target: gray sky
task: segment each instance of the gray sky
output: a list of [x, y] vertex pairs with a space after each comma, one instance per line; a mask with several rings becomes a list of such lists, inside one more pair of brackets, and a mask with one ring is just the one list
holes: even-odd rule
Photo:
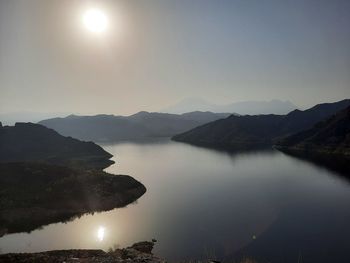
[[[187, 97], [199, 97], [215, 103], [225, 103], [247, 100], [265, 100], [276, 99], [289, 100], [301, 107], [308, 107], [321, 102], [340, 100], [350, 96], [350, 1], [346, 0], [145, 0], [104, 1], [62, 0], [0, 0], [0, 113], [18, 111], [57, 112], [70, 112], [87, 114], [102, 113], [129, 114], [141, 110], [159, 110]], [[109, 21], [108, 31], [101, 35], [90, 33], [83, 26], [81, 20], [83, 12], [91, 6], [97, 6], [107, 14]]]

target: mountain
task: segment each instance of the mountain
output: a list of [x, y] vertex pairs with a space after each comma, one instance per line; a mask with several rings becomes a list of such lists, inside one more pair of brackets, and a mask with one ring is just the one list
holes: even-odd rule
[[232, 115], [225, 119], [218, 120], [195, 128], [191, 130], [173, 137], [173, 140], [183, 142], [199, 145], [214, 147], [222, 147], [234, 149], [254, 148], [262, 146], [272, 145], [277, 140], [282, 137], [310, 128], [316, 123], [329, 117], [350, 105], [350, 100], [348, 99], [333, 103], [326, 103], [317, 105], [307, 110], [302, 111], [298, 110], [294, 110], [286, 115], [270, 115], [236, 116]]
[[223, 105], [213, 104], [201, 99], [195, 98], [188, 98], [174, 105], [162, 110], [162, 112], [174, 113], [178, 114], [186, 112], [195, 111], [227, 112], [234, 113], [241, 115], [247, 115], [270, 114], [286, 114], [297, 108], [294, 104], [289, 101], [274, 100], [268, 101], [249, 101], [237, 102]]
[[179, 115], [175, 114], [148, 112], [143, 111], [130, 116], [99, 115], [93, 116], [81, 116], [71, 115], [65, 118], [57, 118], [40, 121], [40, 124], [53, 129], [65, 136], [71, 136], [79, 139], [100, 142], [110, 142], [124, 140], [145, 139], [155, 137], [169, 137], [189, 130], [199, 125], [229, 116], [231, 114], [225, 113], [199, 112], [192, 112]]
[[65, 137], [59, 134], [55, 131], [38, 124], [26, 123], [17, 123], [13, 126], [2, 126], [0, 123], [0, 162], [43, 162], [55, 164], [74, 166], [79, 166], [91, 168], [104, 168], [110, 165], [114, 161], [108, 160], [113, 156], [105, 151], [99, 146], [91, 142], [83, 142], [69, 137]]
[[278, 146], [280, 149], [294, 152], [322, 154], [341, 155], [350, 159], [350, 106], [345, 109], [339, 112], [328, 119], [317, 123], [310, 129], [292, 135], [278, 142]]
[[141, 183], [129, 176], [107, 174], [101, 170], [107, 167], [114, 162], [109, 159], [113, 156], [92, 142], [84, 142], [68, 137], [64, 137], [53, 130], [38, 124], [26, 123], [17, 123], [13, 126], [3, 126], [0, 122], [0, 191], [1, 195], [0, 210], [0, 237], [5, 234], [33, 230], [42, 225], [68, 220], [88, 212], [105, 211], [124, 206], [136, 200], [145, 193], [146, 189]]
[[161, 110], [159, 111], [167, 113], [180, 114], [188, 112], [199, 111], [204, 111], [219, 112], [217, 111], [216, 110], [218, 105], [214, 104], [200, 98], [187, 98], [182, 100], [175, 104]]

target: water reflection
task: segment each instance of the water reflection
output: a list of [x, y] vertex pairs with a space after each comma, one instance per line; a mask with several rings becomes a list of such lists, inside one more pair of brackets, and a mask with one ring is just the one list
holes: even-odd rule
[[[66, 224], [54, 224], [28, 234], [15, 234], [6, 236], [0, 239], [0, 246], [4, 252], [13, 251], [33, 251], [69, 248], [98, 248], [107, 249], [116, 246], [124, 247], [141, 240], [157, 239], [156, 253], [171, 260], [194, 259], [210, 256], [221, 260], [244, 255], [251, 255], [275, 262], [283, 262], [288, 257], [295, 263], [300, 252], [312, 262], [332, 262], [331, 257], [338, 257], [350, 258], [350, 243], [346, 239], [350, 235], [347, 225], [350, 219], [350, 186], [330, 171], [288, 156], [275, 150], [239, 153], [222, 152], [164, 140], [156, 143], [145, 142], [141, 144], [127, 142], [111, 145], [104, 145], [105, 149], [115, 155], [116, 165], [109, 167], [106, 171], [118, 174], [130, 174], [145, 185], [148, 190], [136, 203], [124, 208], [92, 215], [87, 215]], [[105, 228], [102, 242], [96, 237], [100, 226]]]
[[333, 173], [335, 173], [342, 177], [349, 182], [350, 182], [350, 164], [349, 159], [344, 158], [341, 156], [319, 155], [309, 153], [307, 154], [291, 152], [292, 151], [283, 151], [283, 153], [287, 155], [302, 161], [308, 162], [312, 164], [317, 168], [321, 167]]
[[102, 242], [104, 240], [105, 234], [105, 227], [101, 226], [100, 226], [97, 231], [97, 237], [100, 242]]

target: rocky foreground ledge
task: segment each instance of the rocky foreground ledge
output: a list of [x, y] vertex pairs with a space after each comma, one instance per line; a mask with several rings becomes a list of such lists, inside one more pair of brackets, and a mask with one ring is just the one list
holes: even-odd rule
[[143, 263], [163, 263], [167, 262], [151, 254], [155, 243], [144, 241], [135, 244], [128, 248], [118, 249], [108, 252], [101, 250], [80, 249], [74, 250], [60, 250], [35, 253], [12, 253], [0, 255], [0, 262], [7, 263], [30, 263], [34, 262], [39, 263], [49, 262], [56, 263], [76, 263], [81, 262], [88, 263], [92, 262], [97, 263], [124, 263], [128, 262]]

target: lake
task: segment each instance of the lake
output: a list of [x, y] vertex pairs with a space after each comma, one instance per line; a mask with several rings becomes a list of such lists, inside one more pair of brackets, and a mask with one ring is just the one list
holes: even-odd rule
[[102, 145], [106, 150], [114, 155], [115, 164], [107, 169], [110, 173], [131, 175], [146, 186], [148, 192], [135, 203], [123, 208], [101, 213], [86, 215], [69, 222], [48, 225], [29, 233], [10, 234], [0, 238], [0, 248], [2, 253], [13, 252], [31, 252], [58, 249], [85, 248], [98, 248], [105, 249], [128, 246], [136, 241], [158, 239], [154, 253], [171, 261], [205, 258], [228, 260], [236, 256], [249, 256], [272, 262], [350, 262], [350, 183], [336, 173], [309, 162], [294, 158], [275, 150], [240, 153], [231, 153], [197, 147], [164, 139], [149, 142], [126, 142], [110, 145]]

